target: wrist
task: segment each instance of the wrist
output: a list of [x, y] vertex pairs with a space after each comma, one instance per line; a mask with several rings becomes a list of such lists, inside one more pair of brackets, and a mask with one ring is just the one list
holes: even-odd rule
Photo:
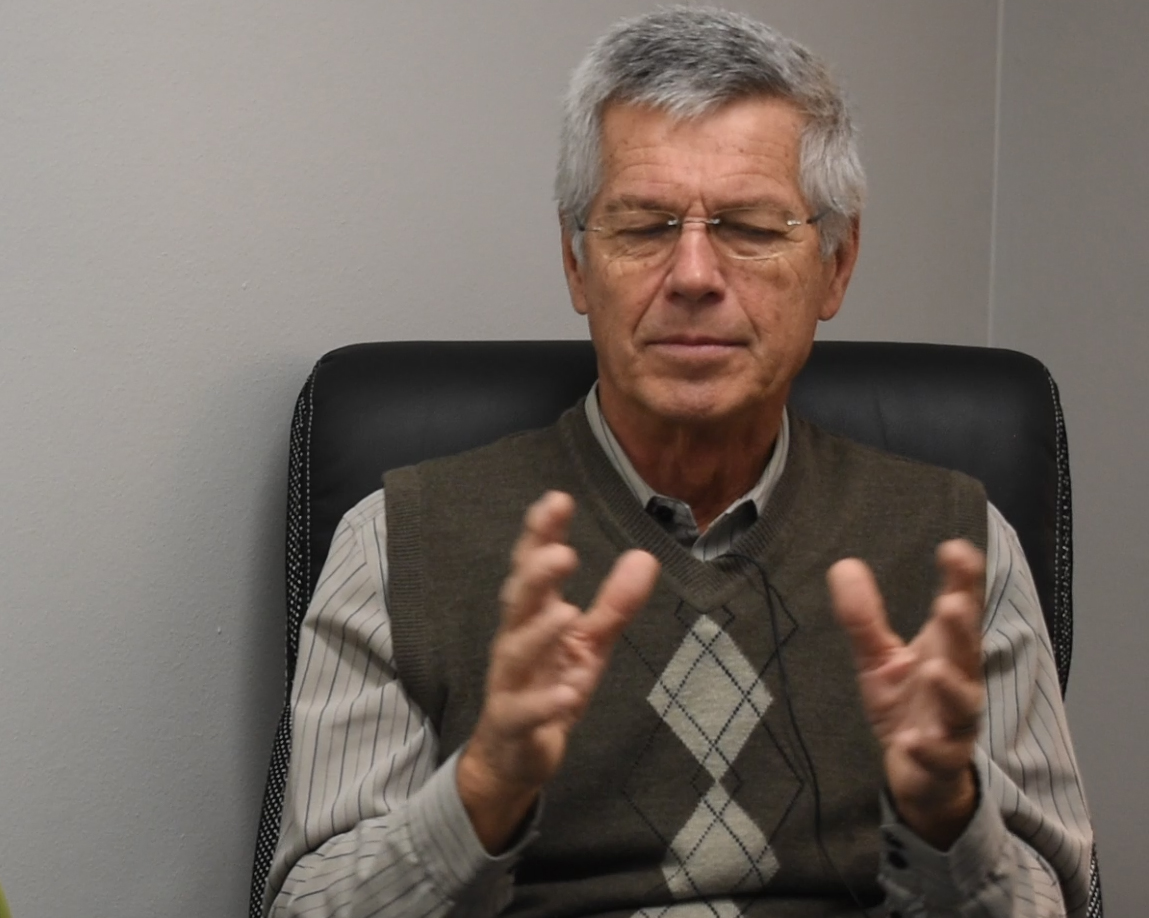
[[540, 795], [541, 787], [502, 779], [489, 765], [473, 743], [469, 743], [459, 758], [456, 767], [456, 781], [460, 799], [477, 837], [489, 855], [496, 856], [507, 849]]
[[923, 841], [940, 851], [947, 851], [962, 834], [973, 818], [980, 802], [980, 789], [972, 763], [950, 784], [935, 788], [926, 796], [911, 800], [897, 797], [891, 789], [890, 796], [899, 820], [915, 833]]

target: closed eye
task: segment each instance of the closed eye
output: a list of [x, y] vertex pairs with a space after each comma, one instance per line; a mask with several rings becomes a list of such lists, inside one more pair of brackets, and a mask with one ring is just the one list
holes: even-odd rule
[[678, 222], [664, 221], [618, 227], [615, 234], [627, 238], [642, 239], [661, 238], [675, 233], [678, 228]]
[[757, 241], [768, 241], [777, 240], [787, 235], [786, 229], [775, 226], [759, 225], [727, 218], [723, 218], [715, 229], [727, 235]]

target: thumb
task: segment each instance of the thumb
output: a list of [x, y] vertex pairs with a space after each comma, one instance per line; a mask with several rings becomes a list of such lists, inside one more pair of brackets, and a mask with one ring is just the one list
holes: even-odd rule
[[603, 582], [583, 621], [583, 625], [588, 635], [600, 642], [612, 643], [623, 629], [647, 601], [657, 580], [660, 569], [659, 562], [649, 553], [639, 550], [631, 550], [620, 556]]

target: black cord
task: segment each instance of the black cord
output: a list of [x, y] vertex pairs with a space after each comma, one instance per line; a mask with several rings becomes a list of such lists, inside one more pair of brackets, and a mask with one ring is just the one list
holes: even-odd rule
[[780, 677], [781, 686], [789, 721], [810, 777], [810, 784], [814, 800], [814, 825], [815, 841], [821, 856], [848, 892], [855, 906], [865, 918], [873, 918], [831, 857], [825, 845], [822, 829], [822, 815], [821, 792], [816, 769], [812, 757], [804, 740], [794, 708], [784, 659], [783, 650], [774, 602], [775, 598], [792, 621], [796, 621], [780, 593], [771, 583], [764, 565], [750, 556], [732, 551], [725, 556], [747, 562], [757, 570], [762, 580]]

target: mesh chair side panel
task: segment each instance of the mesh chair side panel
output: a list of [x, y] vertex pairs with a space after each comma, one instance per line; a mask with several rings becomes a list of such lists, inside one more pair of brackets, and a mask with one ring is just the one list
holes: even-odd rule
[[1072, 654], [1073, 634], [1072, 586], [1073, 580], [1072, 497], [1066, 429], [1057, 386], [1050, 374], [1049, 383], [1055, 416], [1057, 443], [1057, 506], [1056, 510], [1054, 612], [1052, 640], [1060, 685], [1063, 697], [1067, 689]]
[[255, 850], [249, 906], [249, 918], [261, 918], [264, 889], [278, 839], [291, 746], [290, 700], [302, 618], [305, 613], [309, 597], [308, 547], [310, 476], [309, 454], [313, 411], [313, 396], [316, 372], [313, 368], [297, 400], [290, 431], [286, 539], [286, 582], [287, 586], [286, 667], [284, 704], [276, 731], [263, 800]]
[[1090, 877], [1089, 900], [1087, 908], [1087, 918], [1103, 918], [1103, 905], [1096, 848], [1095, 843], [1092, 850]]
[[316, 373], [317, 367], [309, 376], [300, 394], [293, 418], [290, 440], [286, 548], [286, 572], [287, 594], [286, 673], [285, 703], [290, 701], [291, 687], [298, 650], [300, 627], [310, 599], [309, 541], [310, 523], [310, 455]]
[[[1064, 696], [1067, 690], [1073, 647], [1073, 608], [1072, 603], [1073, 565], [1072, 520], [1072, 496], [1066, 428], [1057, 385], [1050, 374], [1048, 378], [1055, 417], [1057, 446], [1057, 505], [1056, 510], [1054, 603], [1053, 626], [1051, 635], [1061, 691]], [[1096, 844], [1093, 844], [1091, 856], [1087, 918], [1103, 918], [1103, 904]]]

